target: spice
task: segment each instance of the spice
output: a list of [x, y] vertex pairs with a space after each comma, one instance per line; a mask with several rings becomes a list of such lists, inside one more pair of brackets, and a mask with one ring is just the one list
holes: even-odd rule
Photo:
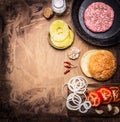
[[63, 73], [66, 74], [71, 71], [70, 70], [70, 69], [68, 69]]
[[63, 63], [70, 65], [74, 65], [70, 62], [66, 61]]
[[66, 65], [63, 67], [70, 68], [72, 67], [70, 65]]
[[70, 65], [64, 65], [64, 67], [69, 68], [76, 68], [78, 66]]
[[73, 65], [71, 62], [67, 61], [64, 62], [64, 67], [68, 69], [63, 73], [66, 74], [69, 72], [71, 72], [69, 71], [73, 68], [76, 68], [78, 66]]

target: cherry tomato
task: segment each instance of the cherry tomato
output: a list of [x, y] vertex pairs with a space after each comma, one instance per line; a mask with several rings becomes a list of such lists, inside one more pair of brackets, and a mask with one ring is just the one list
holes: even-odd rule
[[119, 102], [120, 100], [120, 91], [119, 87], [115, 86], [112, 86], [108, 88], [112, 91], [112, 93], [113, 97], [112, 102]]
[[98, 92], [94, 91], [90, 91], [88, 94], [87, 98], [91, 103], [93, 107], [96, 107], [100, 105], [103, 101], [102, 95]]
[[107, 87], [102, 87], [98, 89], [97, 92], [98, 92], [102, 95], [103, 99], [103, 104], [109, 104], [112, 100], [113, 96], [112, 95], [112, 91]]

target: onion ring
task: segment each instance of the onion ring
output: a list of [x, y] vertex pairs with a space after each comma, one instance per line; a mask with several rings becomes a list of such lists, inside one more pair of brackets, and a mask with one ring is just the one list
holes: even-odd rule
[[79, 110], [81, 113], [86, 113], [88, 110], [89, 109], [91, 108], [91, 104], [90, 101], [87, 101], [83, 102], [81, 105], [80, 103]]
[[71, 99], [73, 103], [77, 105], [80, 105], [78, 104], [82, 103], [82, 99], [78, 94], [72, 93], [68, 95], [70, 96], [67, 97], [67, 101], [71, 101]]
[[[77, 76], [72, 78], [68, 81], [67, 85], [68, 83], [68, 89], [73, 92], [76, 92], [80, 90], [80, 89], [84, 89], [82, 93], [81, 91], [82, 94], [85, 90], [86, 91], [87, 86], [87, 82], [85, 78], [80, 76]], [[79, 93], [80, 93], [80, 92], [79, 91]]]
[[72, 100], [70, 100], [68, 101], [67, 99], [66, 103], [66, 107], [70, 110], [74, 110], [75, 111], [79, 109], [79, 104], [75, 105], [70, 104], [71, 101], [72, 103]]
[[68, 89], [73, 93], [71, 93], [66, 97], [68, 98], [63, 97], [66, 99], [66, 107], [70, 110], [76, 111], [77, 110], [82, 113], [86, 113], [88, 110], [89, 109], [91, 108], [91, 102], [87, 100], [86, 94], [85, 93], [87, 89], [88, 83], [87, 85], [87, 81], [84, 77], [80, 76], [78, 76], [71, 78], [68, 82], [67, 84], [66, 82], [63, 86], [62, 91], [62, 96], [63, 94], [63, 90], [66, 85], [67, 85]]

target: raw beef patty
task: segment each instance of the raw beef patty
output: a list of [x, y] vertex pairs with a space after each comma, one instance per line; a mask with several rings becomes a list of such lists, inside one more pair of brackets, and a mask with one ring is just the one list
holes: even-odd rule
[[95, 32], [104, 32], [108, 30], [112, 26], [114, 19], [114, 10], [108, 5], [102, 2], [95, 2], [91, 4], [87, 7], [87, 8], [84, 13], [84, 22], [87, 28], [92, 31]]

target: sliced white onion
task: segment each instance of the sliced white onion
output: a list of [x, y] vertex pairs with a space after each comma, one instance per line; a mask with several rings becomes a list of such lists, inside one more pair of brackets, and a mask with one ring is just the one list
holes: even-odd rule
[[71, 100], [68, 101], [67, 99], [66, 103], [66, 107], [70, 110], [71, 110], [75, 111], [79, 109], [79, 104], [75, 105], [76, 104], [72, 105], [71, 103], [73, 101]]
[[[70, 91], [75, 92], [79, 91], [79, 93], [81, 93], [85, 92], [87, 87], [87, 83], [86, 79], [80, 76], [78, 76], [71, 78], [68, 82], [68, 87]], [[83, 91], [84, 92], [80, 92], [81, 89], [85, 89], [81, 91]]]
[[68, 81], [68, 87], [70, 91], [75, 92], [76, 90], [81, 88], [80, 84], [79, 87], [77, 84], [76, 86], [76, 81], [77, 79], [73, 77], [73, 78]]
[[82, 99], [78, 94], [73, 93], [69, 94], [69, 96], [67, 97], [67, 101], [71, 101], [75, 104], [78, 105], [82, 103]]
[[88, 109], [92, 108], [90, 107], [92, 106], [90, 101], [86, 101], [83, 103], [85, 108]]
[[84, 92], [83, 94], [79, 94], [79, 95], [80, 96], [82, 100], [81, 104], [82, 103], [86, 101], [86, 94]]
[[63, 88], [67, 85], [69, 90], [73, 93], [70, 93], [66, 99], [66, 106], [69, 110], [73, 110], [74, 111], [79, 110], [79, 112], [84, 113], [86, 113], [88, 110], [89, 109], [91, 108], [91, 102], [87, 100], [86, 94], [85, 93], [87, 89], [88, 83], [87, 85], [87, 81], [84, 77], [80, 76], [77, 76], [72, 78], [67, 82], [69, 83], [64, 84]]
[[[69, 94], [69, 96], [67, 98], [66, 105], [69, 110], [74, 110], [74, 111], [78, 110], [82, 113], [86, 113], [88, 110], [89, 109], [91, 108], [91, 102], [90, 101], [86, 101], [86, 95], [85, 94], [81, 95], [78, 95], [74, 93], [73, 93]], [[84, 100], [82, 100], [83, 97]]]
[[86, 87], [82, 89], [81, 89], [75, 93], [79, 94], [83, 94], [87, 91], [86, 90], [87, 87]]
[[79, 112], [82, 113], [87, 113], [88, 109], [85, 108], [83, 104], [81, 104], [81, 106], [79, 108]]
[[91, 103], [88, 101], [83, 102], [81, 105], [80, 103], [79, 110], [81, 113], [86, 113], [91, 107]]

